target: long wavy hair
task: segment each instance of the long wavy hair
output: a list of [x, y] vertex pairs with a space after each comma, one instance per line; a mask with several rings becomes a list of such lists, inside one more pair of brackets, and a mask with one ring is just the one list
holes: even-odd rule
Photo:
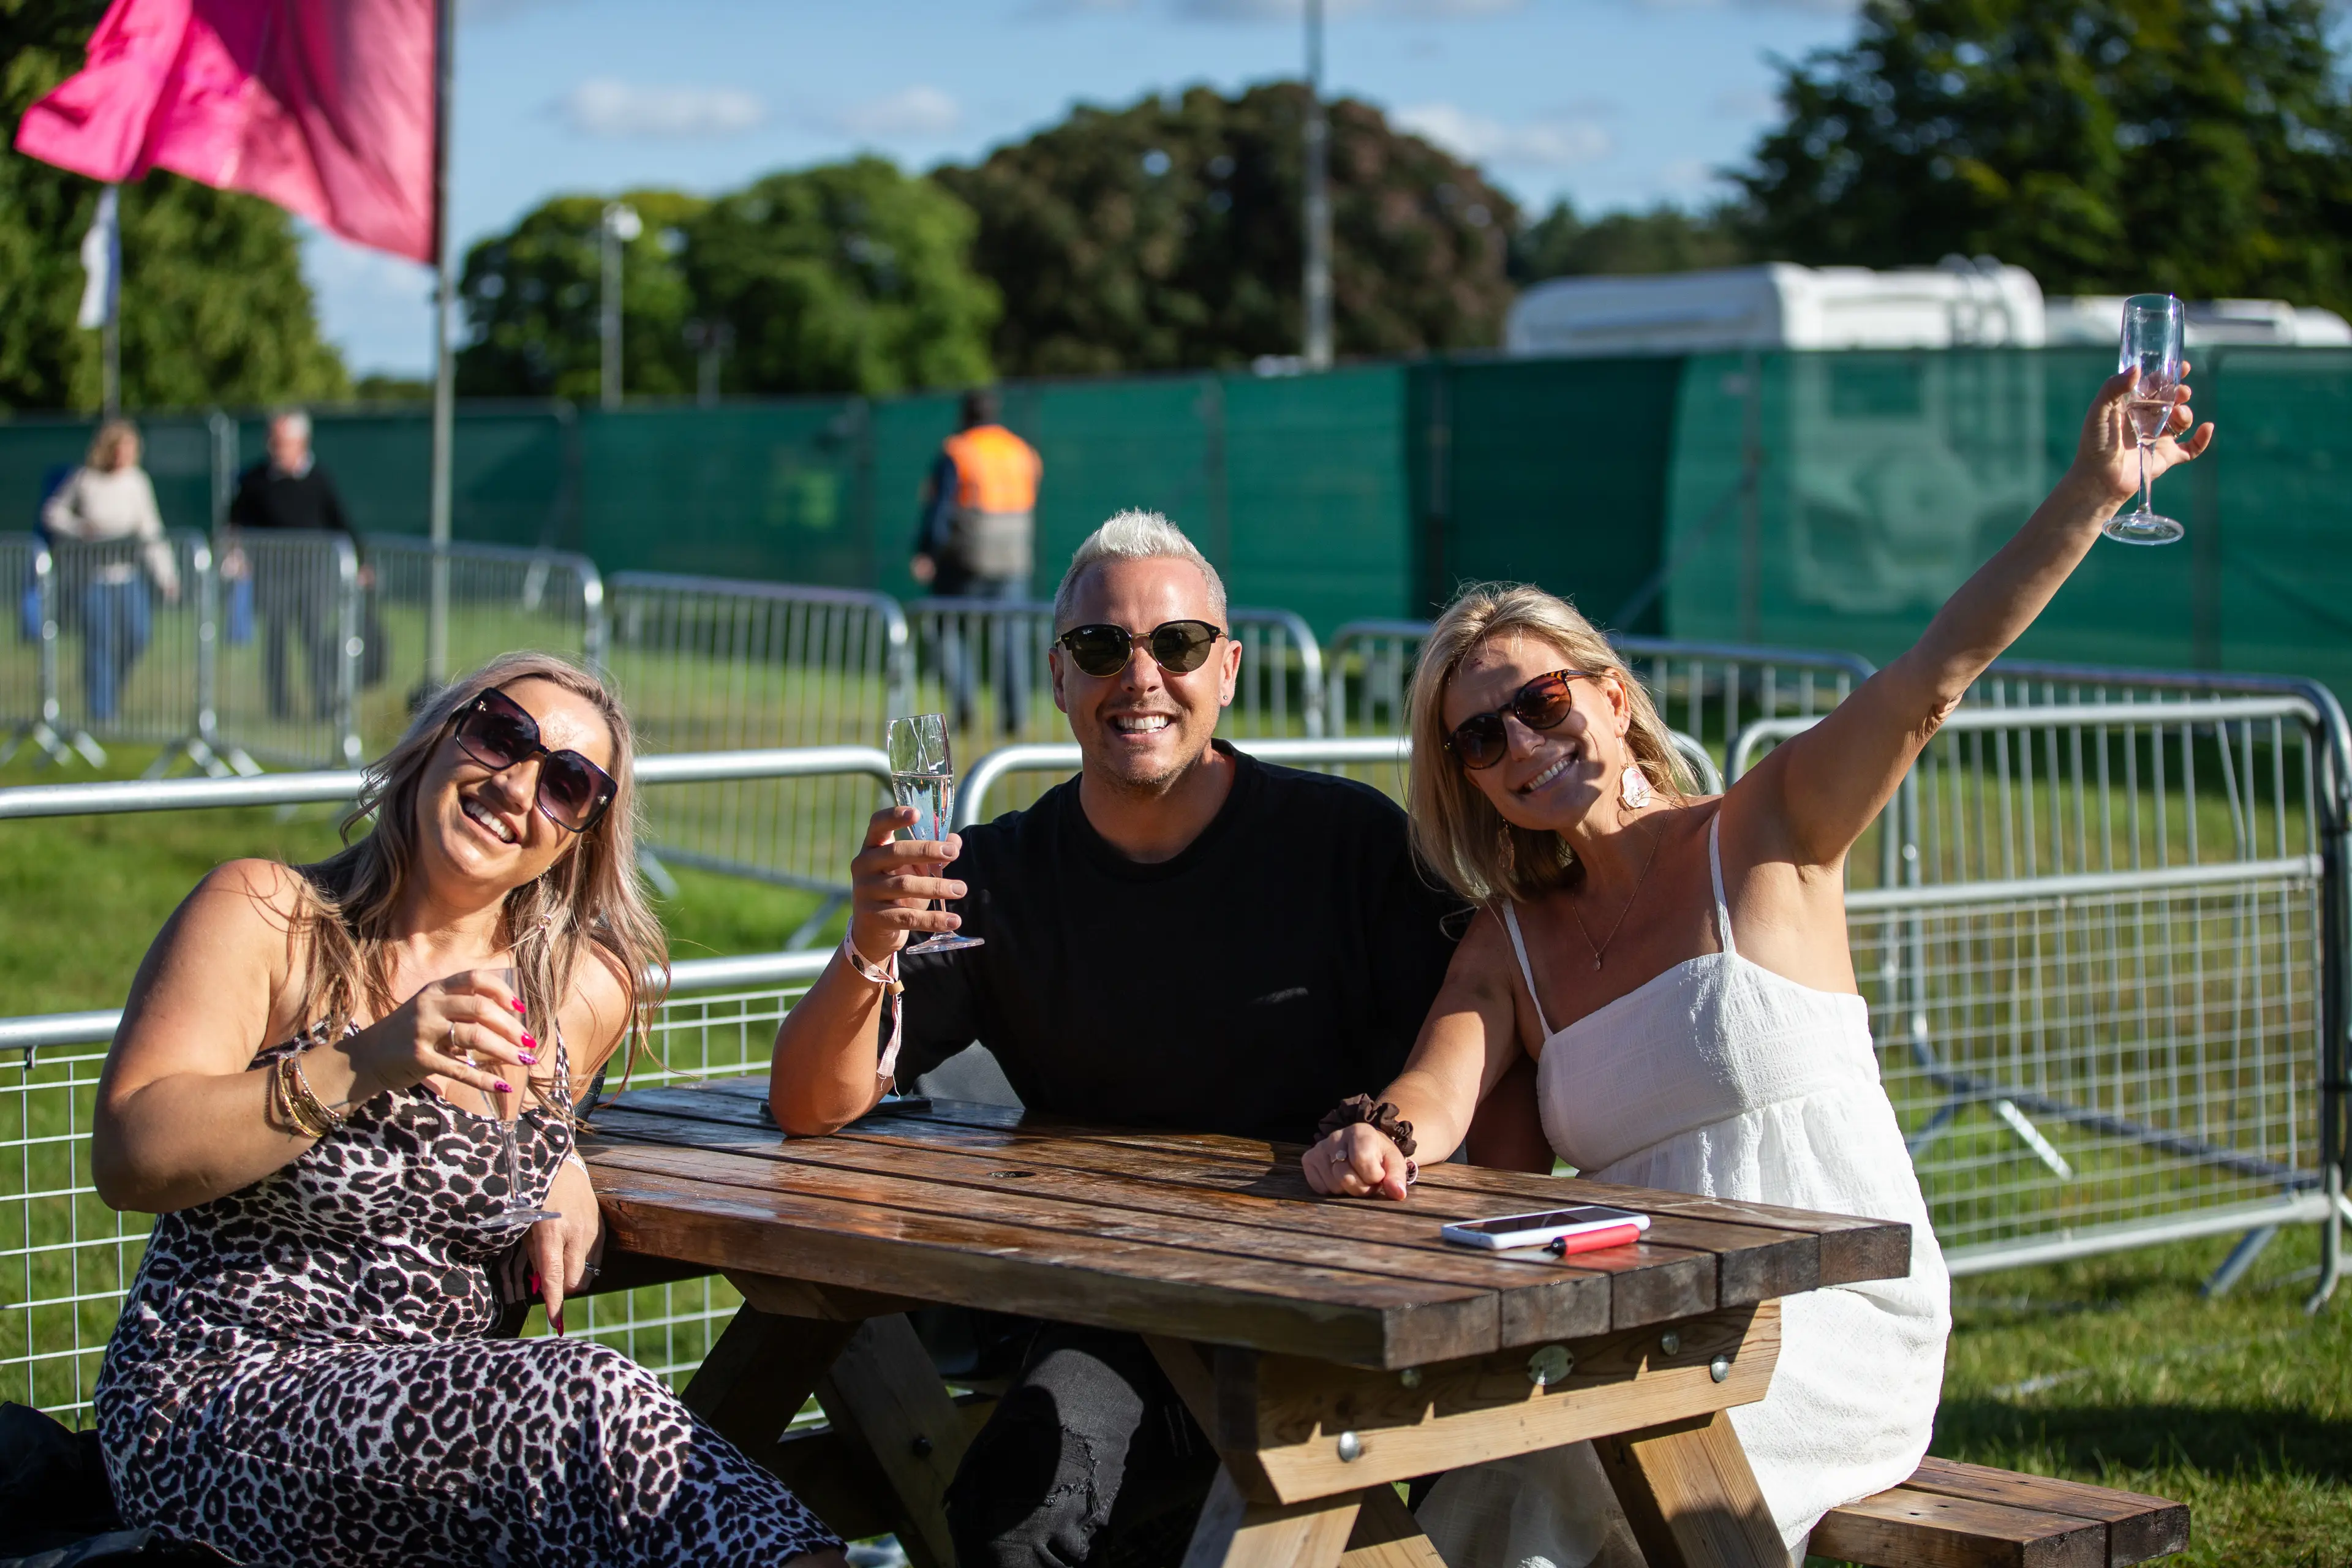
[[[593, 704], [613, 737], [609, 771], [617, 791], [608, 809], [544, 873], [507, 895], [499, 938], [512, 952], [523, 1001], [533, 1017], [553, 1017], [583, 958], [607, 963], [626, 990], [629, 1024], [620, 1048], [633, 1052], [646, 1041], [653, 1010], [667, 991], [667, 956], [664, 931], [645, 900], [636, 871], [637, 799], [634, 781], [632, 728], [623, 706], [600, 679], [562, 658], [526, 652], [503, 655], [442, 689], [418, 713], [398, 742], [370, 766], [357, 802], [340, 825], [346, 847], [328, 859], [295, 868], [311, 893], [297, 929], [306, 958], [299, 1017], [323, 1023], [336, 1038], [362, 1007], [378, 1018], [395, 1005], [387, 952], [394, 913], [417, 868], [417, 805], [421, 777], [457, 714], [483, 691], [533, 678], [555, 684]], [[372, 817], [373, 828], [354, 842], [352, 832]], [[569, 1115], [569, 1092], [559, 1108]]]
[[1685, 798], [1694, 783], [1652, 699], [1601, 632], [1567, 601], [1533, 585], [1491, 582], [1465, 587], [1433, 625], [1417, 660], [1408, 702], [1412, 748], [1406, 795], [1412, 837], [1421, 856], [1458, 894], [1481, 906], [1528, 901], [1570, 881], [1577, 861], [1564, 837], [1552, 830], [1534, 831], [1508, 823], [1473, 783], [1447, 744], [1450, 733], [1443, 717], [1445, 695], [1461, 665], [1475, 648], [1498, 637], [1520, 633], [1558, 649], [1570, 667], [1597, 675], [1615, 675], [1627, 692], [1632, 720], [1626, 742], [1654, 789], [1678, 802]]

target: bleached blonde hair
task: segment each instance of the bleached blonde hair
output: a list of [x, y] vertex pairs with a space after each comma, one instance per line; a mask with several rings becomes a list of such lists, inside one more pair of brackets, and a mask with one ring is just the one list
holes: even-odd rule
[[1528, 829], [1508, 823], [1474, 784], [1448, 745], [1450, 731], [1444, 719], [1444, 697], [1456, 672], [1473, 650], [1499, 637], [1521, 634], [1558, 649], [1571, 668], [1617, 678], [1626, 690], [1632, 719], [1626, 742], [1654, 787], [1676, 801], [1684, 799], [1694, 784], [1651, 697], [1601, 632], [1567, 601], [1533, 585], [1497, 583], [1466, 586], [1433, 625], [1417, 661], [1409, 700], [1412, 753], [1406, 795], [1412, 838], [1423, 859], [1461, 896], [1483, 906], [1528, 901], [1565, 883], [1575, 862], [1566, 840], [1555, 831]]
[[1087, 570], [1103, 562], [1112, 560], [1176, 559], [1191, 563], [1201, 573], [1208, 588], [1215, 619], [1222, 626], [1227, 612], [1226, 591], [1218, 573], [1206, 557], [1182, 531], [1160, 512], [1131, 509], [1116, 513], [1086, 539], [1076, 551], [1054, 598], [1055, 631], [1066, 630], [1071, 623], [1078, 583]]

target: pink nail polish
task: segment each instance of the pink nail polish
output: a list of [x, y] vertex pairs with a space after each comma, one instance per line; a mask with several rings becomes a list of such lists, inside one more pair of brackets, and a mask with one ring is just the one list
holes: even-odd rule
[[521, 1046], [527, 1049], [536, 1049], [538, 1043], [531, 1035], [526, 1033], [520, 1036]]
[[535, 1066], [537, 1058], [535, 1053], [527, 1050], [518, 1052], [520, 1060], [526, 1066]]
[[525, 1003], [520, 998], [513, 998], [510, 1005], [518, 1014], [523, 1014], [526, 1010]]
[[500, 1092], [511, 1092], [511, 1085], [502, 1080], [495, 1081], [494, 1087]]

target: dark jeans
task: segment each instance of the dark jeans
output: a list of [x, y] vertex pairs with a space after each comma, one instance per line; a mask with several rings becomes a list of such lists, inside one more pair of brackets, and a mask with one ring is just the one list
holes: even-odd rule
[[1217, 1469], [1218, 1458], [1139, 1336], [1054, 1322], [1038, 1322], [1010, 1388], [967, 1452], [945, 1499], [950, 1530], [961, 1568], [1177, 1568]]
[[151, 638], [151, 604], [148, 586], [143, 579], [120, 583], [90, 582], [81, 591], [84, 698], [91, 723], [103, 727], [114, 722], [122, 686]]
[[[944, 680], [950, 690], [955, 731], [969, 732], [973, 720], [977, 666], [982, 662], [990, 642], [989, 630], [998, 631], [995, 649], [999, 729], [1006, 735], [1017, 735], [1024, 726], [1030, 692], [1031, 659], [1027, 626], [1015, 622], [987, 629], [975, 626], [969, 648], [958, 617], [950, 617], [941, 631], [940, 656]], [[944, 574], [937, 589], [941, 595], [971, 600], [1019, 601], [1026, 598], [1029, 585], [1026, 577], [964, 577]]]
[[333, 613], [331, 609], [304, 601], [289, 605], [271, 607], [267, 617], [265, 668], [269, 714], [276, 720], [293, 718], [294, 710], [288, 673], [288, 643], [290, 636], [306, 671], [310, 689], [310, 717], [324, 720], [333, 717], [338, 702], [340, 634], [333, 626], [322, 628], [321, 620]]

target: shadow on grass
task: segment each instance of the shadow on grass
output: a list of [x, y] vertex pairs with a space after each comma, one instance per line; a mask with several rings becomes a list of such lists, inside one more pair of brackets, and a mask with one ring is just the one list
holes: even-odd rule
[[2043, 1457], [2080, 1474], [2096, 1475], [2107, 1465], [2142, 1470], [2186, 1465], [2212, 1475], [2228, 1475], [2244, 1467], [2331, 1485], [2352, 1484], [2352, 1420], [2329, 1420], [2290, 1409], [2184, 1405], [2018, 1405], [1985, 1398], [1947, 1397], [1939, 1408], [1931, 1451], [1941, 1457], [2001, 1466], [2021, 1454]]

